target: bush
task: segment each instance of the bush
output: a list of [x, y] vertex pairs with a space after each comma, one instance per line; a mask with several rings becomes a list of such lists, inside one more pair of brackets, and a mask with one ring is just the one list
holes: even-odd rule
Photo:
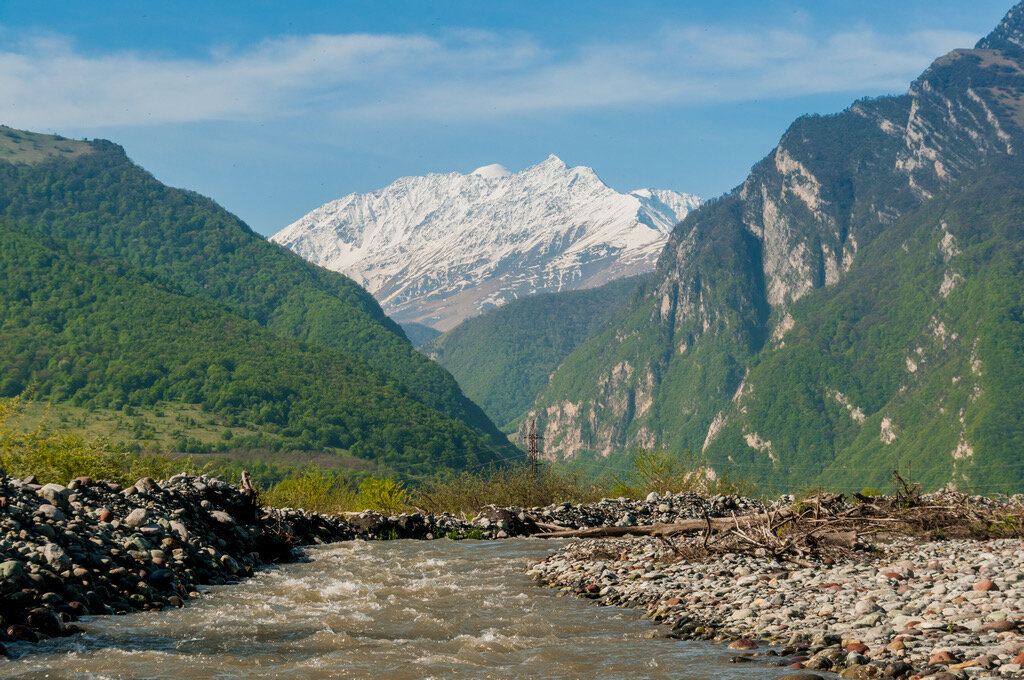
[[447, 512], [469, 514], [486, 505], [532, 507], [564, 502], [580, 503], [595, 501], [604, 496], [605, 488], [602, 484], [586, 484], [577, 473], [544, 464], [535, 471], [525, 464], [516, 464], [474, 473], [468, 472], [440, 475], [427, 482], [415, 493], [415, 505], [431, 513]]
[[403, 484], [390, 478], [379, 479], [368, 477], [360, 485], [358, 495], [355, 500], [356, 507], [361, 510], [375, 510], [387, 515], [397, 514], [409, 507], [409, 495]]
[[352, 507], [355, 500], [355, 494], [350, 483], [344, 474], [336, 472], [329, 472], [318, 468], [308, 467], [298, 476], [280, 481], [268, 491], [261, 494], [260, 500], [261, 504], [279, 507], [297, 508], [324, 513], [339, 513]]

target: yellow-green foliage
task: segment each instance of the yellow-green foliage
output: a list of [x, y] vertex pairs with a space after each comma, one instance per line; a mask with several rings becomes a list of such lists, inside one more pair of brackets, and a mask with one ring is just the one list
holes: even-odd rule
[[638, 449], [631, 460], [630, 473], [624, 478], [619, 478], [611, 490], [611, 495], [635, 498], [642, 498], [651, 492], [668, 493], [694, 492], [704, 495], [718, 494], [752, 496], [757, 494], [756, 484], [740, 479], [727, 471], [715, 474], [689, 450], [677, 455], [658, 447], [654, 449]]
[[355, 494], [346, 477], [342, 473], [326, 471], [318, 468], [308, 467], [298, 476], [281, 481], [270, 490], [261, 495], [261, 502], [269, 506], [298, 508], [325, 513], [338, 513], [353, 507]]
[[389, 478], [379, 479], [368, 477], [360, 484], [358, 495], [355, 500], [356, 508], [360, 510], [375, 510], [388, 515], [400, 512], [408, 508], [410, 500], [408, 492], [402, 483]]
[[476, 473], [466, 472], [454, 475], [440, 476], [426, 483], [418, 490], [415, 500], [416, 505], [429, 512], [475, 513], [481, 506], [488, 505], [530, 507], [548, 505], [559, 502], [580, 503], [594, 501], [605, 495], [603, 486], [584, 482], [578, 474], [547, 465], [542, 466], [535, 472], [526, 465], [521, 464], [492, 469]]
[[43, 483], [54, 482], [64, 484], [75, 477], [82, 476], [115, 481], [123, 485], [131, 484], [141, 477], [165, 478], [179, 472], [196, 471], [191, 459], [171, 459], [137, 455], [105, 439], [88, 440], [69, 430], [48, 428], [44, 422], [31, 429], [21, 428], [19, 420], [25, 404], [20, 397], [0, 398], [0, 464], [10, 476], [23, 477], [34, 475]]

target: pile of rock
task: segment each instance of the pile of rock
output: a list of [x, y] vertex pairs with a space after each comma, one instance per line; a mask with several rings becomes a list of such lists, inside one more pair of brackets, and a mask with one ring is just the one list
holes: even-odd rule
[[758, 501], [738, 496], [719, 495], [705, 498], [695, 493], [663, 494], [652, 492], [642, 501], [624, 498], [603, 499], [597, 503], [575, 505], [566, 503], [528, 510], [527, 514], [539, 522], [569, 529], [583, 529], [605, 527], [649, 526], [660, 523], [670, 523], [707, 516], [712, 517], [726, 517], [733, 513], [740, 515], [762, 510], [764, 506]]
[[178, 606], [195, 594], [199, 584], [220, 584], [249, 574], [258, 565], [294, 559], [296, 545], [346, 540], [355, 534], [342, 520], [299, 511], [264, 511], [240, 489], [210, 477], [178, 475], [163, 483], [146, 478], [125, 489], [114, 483], [78, 478], [67, 485], [37, 484], [32, 480], [5, 479], [0, 487], [0, 641], [32, 641], [79, 632], [72, 622], [84, 614], [113, 613]]
[[[1024, 669], [1024, 543], [1020, 539], [988, 541], [952, 541], [918, 544], [902, 541], [884, 547], [880, 555], [859, 561], [796, 569], [770, 559], [728, 554], [706, 562], [682, 562], [664, 542], [643, 538], [580, 541], [532, 567], [531, 574], [542, 583], [603, 604], [644, 608], [653, 619], [666, 624], [668, 637], [731, 640], [730, 649], [753, 650], [771, 645], [783, 648], [762, 653], [776, 665], [836, 672], [847, 678], [904, 677], [964, 678], [1023, 678]], [[756, 651], [735, 658], [736, 662], [749, 661]]]
[[747, 514], [764, 508], [759, 501], [737, 496], [718, 496], [703, 498], [693, 493], [667, 494], [650, 493], [643, 501], [624, 498], [604, 499], [596, 503], [578, 504], [565, 503], [533, 508], [484, 506], [470, 519], [457, 517], [448, 513], [436, 514], [421, 513], [386, 515], [372, 511], [348, 514], [346, 518], [360, 537], [369, 539], [380, 538], [401, 538], [420, 539], [453, 538], [497, 539], [535, 535], [554, 528], [583, 529], [606, 527], [638, 527], [704, 517], [724, 517]]

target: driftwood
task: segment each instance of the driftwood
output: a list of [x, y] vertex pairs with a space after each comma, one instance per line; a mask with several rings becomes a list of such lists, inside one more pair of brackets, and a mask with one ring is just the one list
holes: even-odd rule
[[768, 512], [721, 518], [710, 518], [702, 502], [700, 506], [702, 517], [671, 523], [624, 527], [601, 527], [577, 530], [538, 522], [539, 538], [609, 538], [633, 536], [657, 538], [680, 559], [700, 559], [728, 553], [738, 553], [777, 559], [780, 563], [811, 567], [814, 560], [842, 559], [857, 551], [868, 550], [876, 537], [909, 536], [930, 540], [950, 538], [1024, 538], [1024, 505], [979, 501], [965, 494], [950, 491], [923, 497], [918, 485], [908, 483], [895, 472], [896, 493], [889, 497], [854, 494], [854, 502], [848, 502], [845, 495], [823, 493]]
[[717, 532], [729, 530], [736, 526], [741, 519], [745, 525], [763, 523], [769, 516], [765, 514], [753, 514], [738, 517], [689, 519], [673, 523], [660, 523], [644, 526], [633, 526], [621, 527], [617, 526], [567, 530], [562, 527], [546, 524], [537, 526], [548, 531], [534, 535], [543, 538], [605, 538], [631, 536], [671, 537], [689, 533], [697, 533], [702, 531]]

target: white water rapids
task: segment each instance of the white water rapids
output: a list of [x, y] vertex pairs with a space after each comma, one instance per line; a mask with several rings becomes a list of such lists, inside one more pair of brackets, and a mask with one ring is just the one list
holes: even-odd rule
[[556, 545], [539, 540], [345, 542], [309, 550], [312, 561], [267, 570], [240, 584], [212, 588], [206, 597], [177, 610], [88, 618], [81, 623], [87, 634], [33, 645], [9, 645], [14, 660], [0, 660], [0, 678], [97, 680], [104, 679], [266, 679], [315, 680], [340, 678], [384, 680], [427, 679], [465, 680], [529, 678], [662, 679], [740, 679], [777, 677], [781, 670], [727, 663], [731, 655], [723, 646], [647, 637], [658, 628], [634, 611], [602, 607], [539, 587], [522, 574], [529, 560], [546, 556]]

